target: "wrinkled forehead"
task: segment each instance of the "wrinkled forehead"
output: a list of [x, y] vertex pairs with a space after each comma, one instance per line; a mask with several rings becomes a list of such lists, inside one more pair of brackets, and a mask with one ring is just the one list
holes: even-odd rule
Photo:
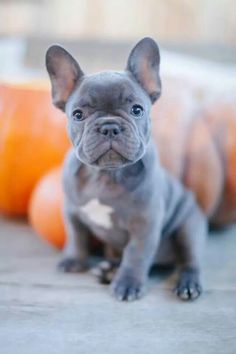
[[80, 107], [87, 106], [95, 107], [99, 105], [109, 105], [109, 102], [113, 106], [117, 105], [122, 105], [128, 103], [139, 103], [145, 105], [149, 105], [149, 98], [139, 85], [130, 77], [128, 73], [124, 72], [107, 71], [88, 76], [85, 77], [79, 87], [76, 89], [71, 98], [71, 103], [72, 107], [78, 105], [82, 106]]

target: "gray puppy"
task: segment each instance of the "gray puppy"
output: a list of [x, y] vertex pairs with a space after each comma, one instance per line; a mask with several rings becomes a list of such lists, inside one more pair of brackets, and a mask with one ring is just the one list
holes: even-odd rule
[[54, 45], [49, 48], [46, 55], [46, 65], [51, 80], [53, 103], [67, 114], [69, 135], [73, 146], [66, 159], [64, 167], [64, 184], [65, 200], [64, 217], [67, 233], [67, 239], [60, 268], [68, 272], [85, 270], [88, 265], [88, 239], [91, 232], [114, 249], [121, 252], [121, 261], [111, 283], [112, 294], [119, 300], [135, 300], [143, 295], [151, 266], [156, 263], [173, 262], [180, 268], [176, 292], [181, 299], [189, 300], [197, 298], [201, 294], [200, 275], [201, 256], [207, 229], [206, 221], [191, 192], [187, 190], [160, 165], [155, 147], [150, 134], [151, 127], [150, 112], [151, 104], [157, 100], [161, 93], [161, 83], [159, 75], [160, 54], [157, 44], [151, 38], [144, 38], [134, 47], [129, 57], [125, 72], [107, 71], [91, 75], [85, 75], [76, 60], [62, 47]]

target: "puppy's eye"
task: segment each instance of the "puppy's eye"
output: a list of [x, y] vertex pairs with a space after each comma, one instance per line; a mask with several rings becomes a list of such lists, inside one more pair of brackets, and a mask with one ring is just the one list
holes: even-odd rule
[[143, 115], [143, 111], [144, 111], [142, 106], [140, 105], [136, 105], [138, 104], [134, 105], [133, 106], [131, 110], [131, 114], [136, 117], [141, 117]]
[[79, 109], [75, 109], [77, 110], [73, 111], [72, 116], [73, 114], [73, 118], [77, 121], [80, 121], [84, 119], [83, 112]]

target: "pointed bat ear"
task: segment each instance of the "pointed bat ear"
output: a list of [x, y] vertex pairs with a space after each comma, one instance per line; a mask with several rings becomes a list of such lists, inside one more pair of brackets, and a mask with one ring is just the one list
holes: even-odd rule
[[54, 105], [64, 111], [66, 102], [73, 91], [75, 87], [78, 82], [84, 75], [77, 61], [73, 58], [71, 54], [67, 52], [64, 48], [58, 45], [53, 45], [47, 50], [46, 57], [46, 66], [51, 82], [52, 92], [52, 96]]
[[153, 104], [157, 99], [158, 99], [161, 93], [161, 82], [159, 74], [160, 59], [160, 55], [158, 46], [154, 40], [147, 37], [138, 42], [131, 52], [129, 56], [127, 66], [127, 70], [132, 73], [133, 76], [136, 80], [148, 94]]

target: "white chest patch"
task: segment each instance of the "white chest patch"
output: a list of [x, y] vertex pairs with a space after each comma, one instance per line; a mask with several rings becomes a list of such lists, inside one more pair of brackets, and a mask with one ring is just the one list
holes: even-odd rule
[[85, 214], [88, 219], [100, 226], [104, 228], [108, 229], [112, 228], [113, 225], [111, 217], [111, 214], [114, 210], [110, 206], [103, 204], [100, 203], [98, 199], [93, 199], [90, 201], [85, 205], [79, 208]]

